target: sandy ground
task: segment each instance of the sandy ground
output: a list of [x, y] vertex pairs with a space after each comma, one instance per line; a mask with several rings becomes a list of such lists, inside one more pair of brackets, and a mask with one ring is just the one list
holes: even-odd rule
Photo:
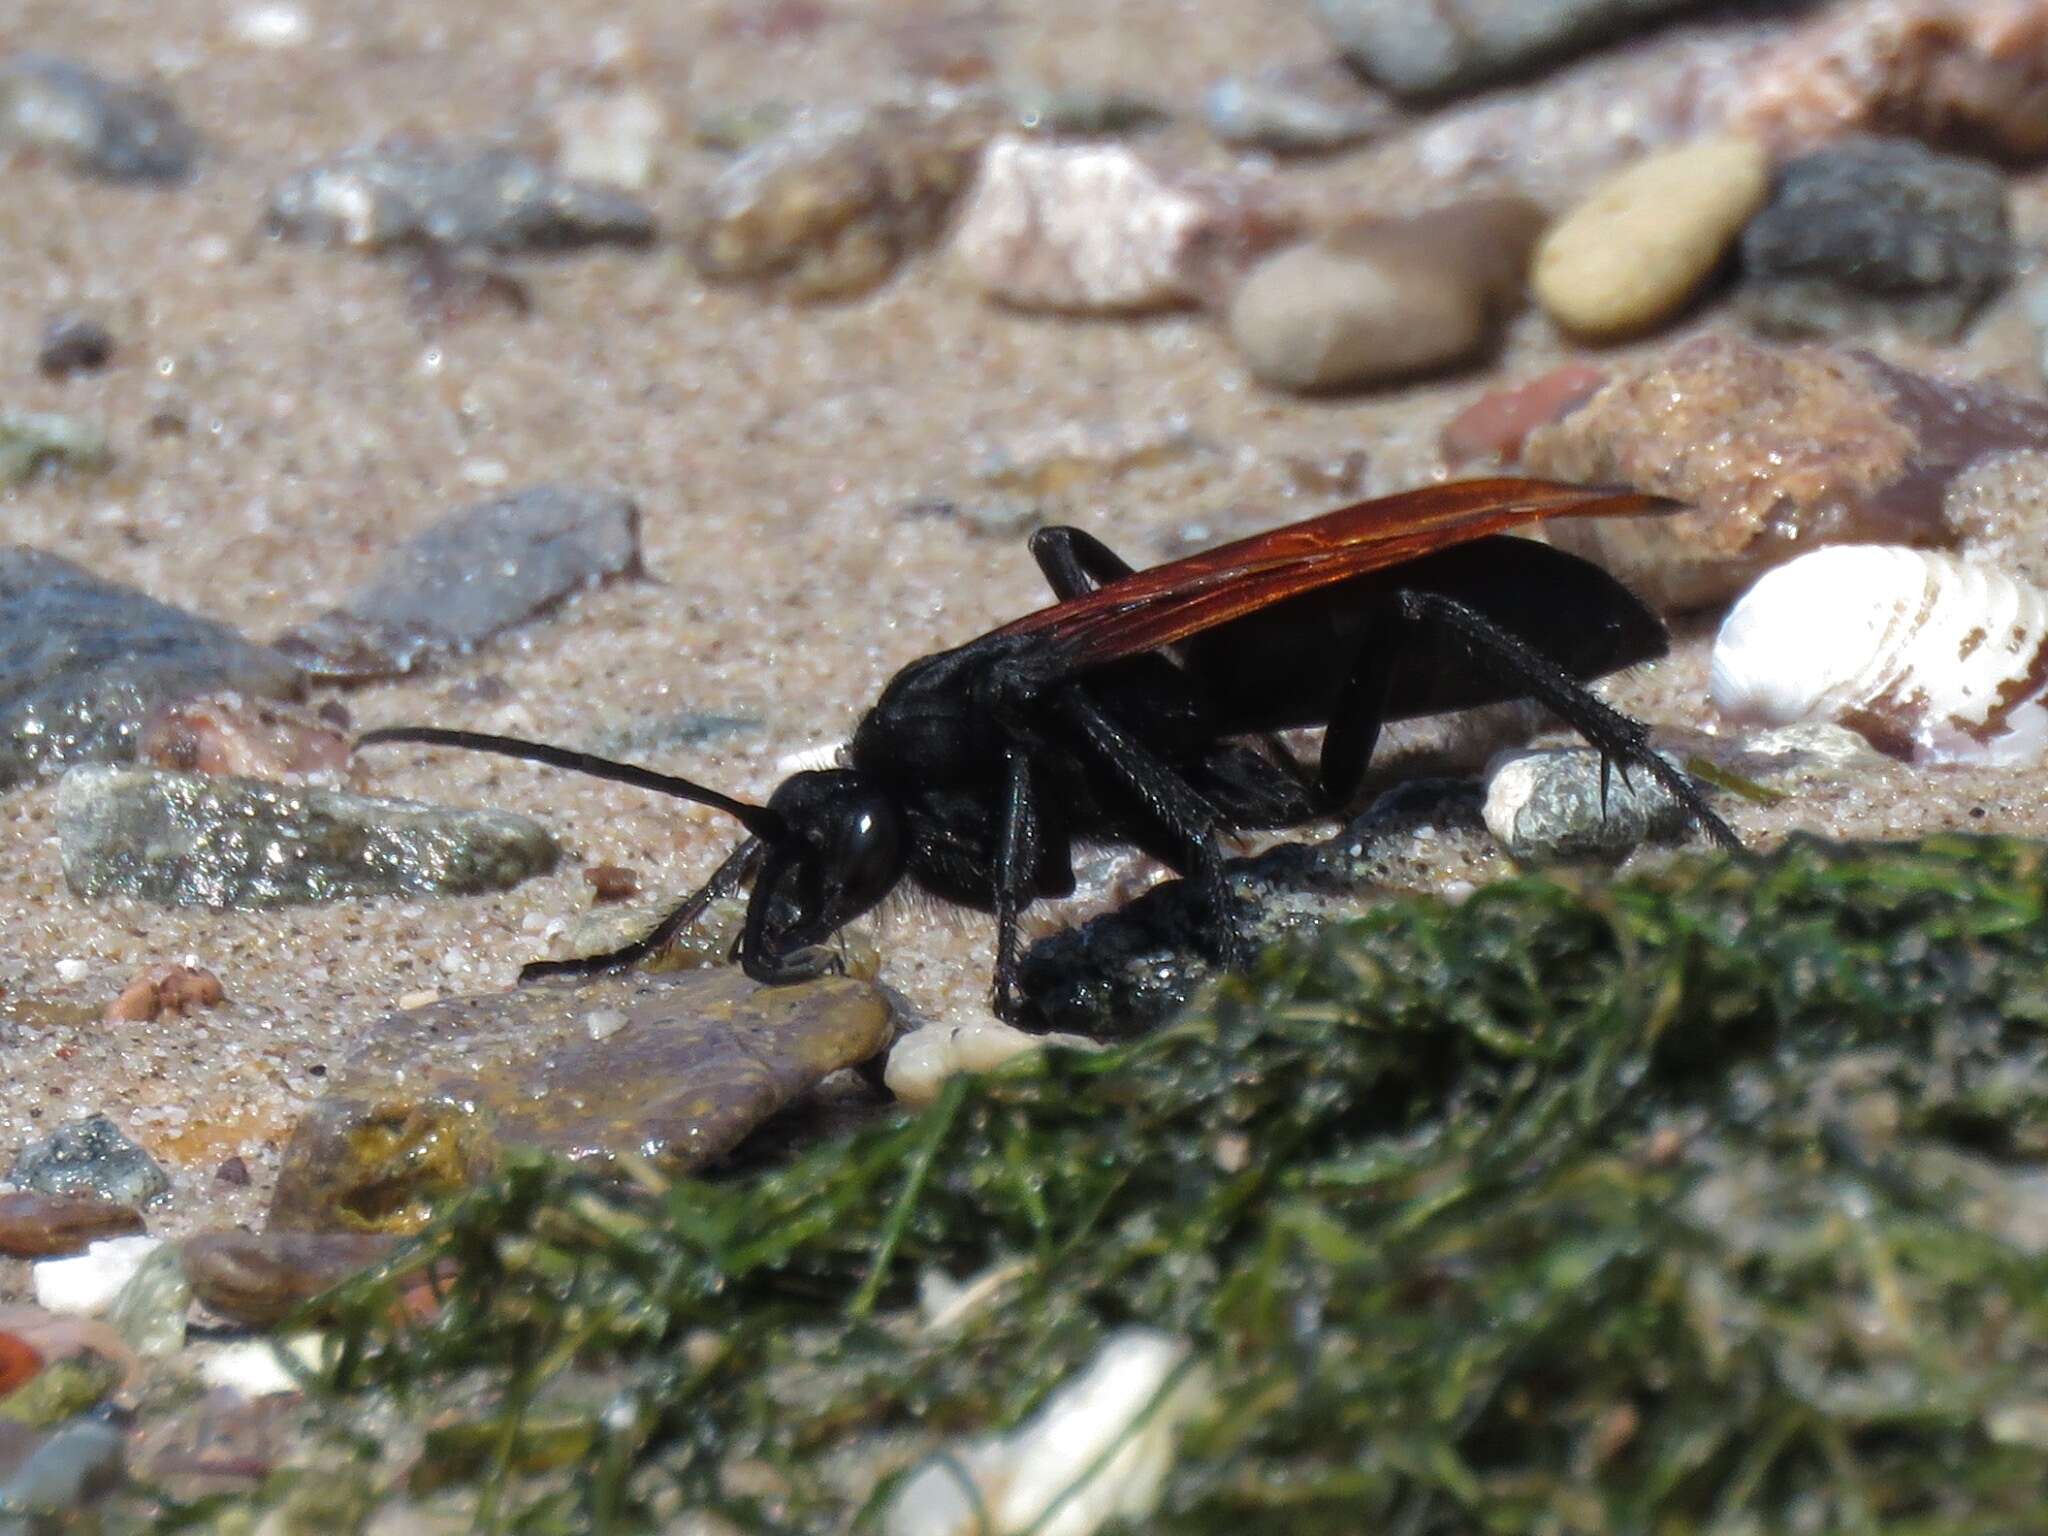
[[[0, 215], [0, 405], [79, 412], [107, 423], [121, 457], [110, 476], [38, 482], [0, 496], [7, 534], [265, 638], [333, 603], [394, 540], [497, 488], [553, 478], [610, 480], [639, 497], [653, 582], [617, 586], [424, 681], [348, 693], [358, 724], [425, 721], [584, 743], [646, 718], [693, 710], [759, 717], [763, 727], [654, 760], [743, 795], [765, 796], [785, 755], [838, 740], [895, 667], [1043, 602], [1022, 545], [900, 513], [912, 498], [965, 490], [988, 452], [1074, 425], [1141, 436], [1185, 429], [1195, 449], [1096, 485], [1074, 517], [1148, 564], [1192, 521], [1244, 532], [1322, 509], [1288, 467], [1364, 449], [1374, 491], [1437, 475], [1436, 428], [1484, 384], [1475, 374], [1367, 398], [1304, 404], [1255, 387], [1204, 317], [1075, 323], [988, 308], [935, 258], [853, 305], [801, 310], [699, 282], [677, 247], [519, 263], [535, 302], [527, 318], [495, 312], [431, 335], [406, 310], [400, 264], [270, 242], [257, 232], [266, 188], [308, 159], [397, 132], [449, 140], [527, 132], [550, 94], [620, 41], [674, 124], [650, 199], [670, 232], [717, 161], [679, 131], [698, 112], [767, 97], [831, 103], [898, 77], [906, 32], [928, 33], [940, 11], [903, 5], [397, 0], [304, 0], [310, 40], [274, 52], [236, 41], [230, 0], [18, 0], [0, 43], [74, 55], [115, 76], [156, 76], [215, 149], [197, 182], [169, 192], [94, 186], [44, 166], [10, 177]], [[363, 769], [364, 788], [538, 813], [577, 849], [560, 874], [494, 898], [220, 914], [77, 902], [62, 886], [47, 787], [0, 801], [1, 1153], [75, 1115], [107, 1110], [157, 1153], [176, 1181], [159, 1230], [257, 1220], [287, 1128], [368, 1023], [405, 994], [500, 989], [555, 925], [588, 906], [581, 864], [627, 863], [650, 884], [689, 888], [730, 838], [717, 814], [490, 760], [394, 752]], [[1323, 52], [1305, 4], [1059, 4], [952, 12], [1021, 75], [1132, 83], [1188, 107], [1217, 75]], [[1842, 831], [1903, 832], [1934, 823], [2048, 830], [2040, 775], [1900, 775], [1862, 792], [1769, 813]], [[991, 925], [913, 911], [885, 928], [886, 978], [933, 1018], [982, 1008]], [[211, 1014], [154, 1025], [102, 1026], [98, 1010], [144, 964], [190, 958], [222, 976], [231, 1001]], [[51, 383], [33, 370], [43, 320], [63, 308], [103, 315], [121, 348], [105, 374]], [[1707, 725], [1698, 638], [1616, 691], [1655, 718]], [[1288, 176], [1359, 203], [1442, 198], [1350, 160]], [[1525, 373], [1559, 353], [1543, 321], [1523, 318], [1499, 367]], [[230, 1154], [256, 1174], [246, 1190], [213, 1179]], [[182, 436], [146, 428], [165, 409], [184, 415]]]

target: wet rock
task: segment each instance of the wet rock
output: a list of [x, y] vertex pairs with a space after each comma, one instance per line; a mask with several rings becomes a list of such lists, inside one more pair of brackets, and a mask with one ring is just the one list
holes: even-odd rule
[[2048, 448], [2048, 405], [1990, 386], [1936, 380], [1858, 353], [1776, 348], [1711, 333], [1612, 372], [1608, 383], [1558, 421], [1529, 433], [1521, 460], [1533, 472], [1588, 483], [1619, 483], [1672, 496], [1696, 509], [1669, 516], [1551, 524], [1550, 541], [1597, 560], [1644, 597], [1669, 611], [1703, 608], [1733, 597], [1764, 570], [1828, 542], [1952, 545], [1963, 530], [1947, 510], [1947, 492], [1972, 467], [2001, 453]]
[[24, 52], [0, 59], [0, 147], [17, 146], [47, 151], [83, 174], [119, 181], [166, 182], [183, 180], [191, 171], [199, 149], [198, 139], [166, 98], [150, 90], [107, 80], [79, 63], [52, 55]]
[[661, 975], [627, 973], [576, 984], [541, 982], [501, 995], [452, 999], [386, 1017], [331, 1083], [329, 1093], [297, 1127], [286, 1150], [270, 1218], [272, 1229], [409, 1231], [424, 1220], [434, 1201], [483, 1176], [509, 1147], [539, 1147], [600, 1168], [625, 1153], [677, 1174], [700, 1167], [737, 1147], [760, 1123], [830, 1073], [873, 1057], [889, 1043], [892, 1013], [882, 993], [868, 982], [836, 977], [793, 986], [760, 987], [729, 967]]
[[1033, 85], [1013, 92], [1012, 102], [1015, 124], [1026, 132], [1047, 136], [1101, 138], [1127, 136], [1168, 123], [1172, 114], [1156, 100], [1134, 91], [1111, 87]]
[[183, 1267], [198, 1300], [212, 1311], [235, 1322], [264, 1329], [277, 1325], [308, 1301], [390, 1255], [396, 1239], [376, 1233], [271, 1231], [259, 1234], [235, 1231], [200, 1234], [181, 1243]]
[[140, 1207], [169, 1190], [169, 1179], [150, 1156], [104, 1114], [94, 1114], [65, 1125], [43, 1139], [22, 1148], [8, 1177], [17, 1186], [47, 1194], [96, 1196], [125, 1206]]
[[1687, 811], [1665, 786], [1640, 770], [1625, 772], [1591, 748], [1568, 748], [1515, 753], [1498, 762], [1488, 777], [1484, 814], [1488, 828], [1517, 861], [1541, 863], [1576, 860], [1619, 861], [1644, 843], [1679, 841], [1690, 831]]
[[1501, 90], [1434, 114], [1386, 151], [1428, 184], [1464, 184], [1479, 176], [1498, 186], [1502, 181], [1555, 207], [1580, 198], [1589, 182], [1656, 152], [1722, 133], [1731, 105], [1745, 91], [1758, 64], [1793, 28], [1763, 7], [1749, 7], [1708, 23], [1676, 26], [1565, 66], [1537, 82]]
[[136, 755], [143, 764], [185, 772], [281, 780], [336, 773], [348, 765], [350, 738], [315, 711], [281, 700], [249, 698], [231, 690], [158, 706], [143, 724]]
[[344, 604], [278, 639], [277, 648], [314, 675], [338, 682], [404, 675], [441, 656], [466, 652], [523, 620], [544, 613], [577, 591], [620, 577], [642, 575], [638, 508], [630, 498], [611, 489], [546, 483], [458, 510], [394, 550]]
[[105, 366], [113, 354], [114, 338], [105, 326], [89, 316], [67, 313], [52, 317], [45, 327], [38, 347], [37, 366], [42, 375], [54, 379], [97, 370]]
[[[99, 1405], [122, 1380], [124, 1368], [111, 1357], [90, 1351], [56, 1361], [17, 1390], [0, 1399], [0, 1421], [42, 1429], [67, 1423]], [[9, 1483], [0, 1481], [0, 1498], [4, 1498]]]
[[1539, 426], [1553, 422], [1590, 398], [1609, 379], [1607, 369], [1590, 363], [1572, 361], [1525, 383], [1489, 390], [1447, 423], [1438, 442], [1445, 463], [1456, 466], [1479, 460], [1501, 465], [1517, 460], [1528, 434]]
[[142, 1232], [145, 1223], [139, 1211], [132, 1206], [88, 1194], [43, 1192], [32, 1190], [0, 1193], [0, 1255], [31, 1259], [69, 1255], [85, 1250], [94, 1240]]
[[127, 896], [174, 906], [203, 906], [243, 910], [397, 893], [460, 895], [506, 889], [554, 867], [560, 852], [549, 832], [527, 817], [496, 811], [460, 809], [258, 781], [89, 766], [71, 771], [60, 786], [57, 805], [59, 849], [68, 885], [80, 898]]
[[215, 1181], [234, 1187], [247, 1187], [251, 1181], [251, 1175], [245, 1160], [239, 1156], [231, 1156], [223, 1161], [217, 1168], [214, 1175]]
[[87, 471], [103, 470], [113, 462], [104, 432], [96, 426], [73, 416], [44, 412], [0, 411], [0, 487], [21, 483], [47, 465]]
[[1985, 163], [1930, 152], [1915, 141], [1860, 139], [1821, 148], [1784, 165], [1769, 204], [1742, 234], [1743, 312], [1757, 328], [1779, 335], [1862, 334], [1889, 327], [1936, 342], [1953, 340], [1983, 303], [2009, 279], [2014, 261], [2004, 177]]
[[615, 92], [574, 94], [557, 105], [549, 116], [556, 143], [556, 163], [560, 172], [573, 180], [616, 187], [633, 192], [643, 191], [652, 183], [656, 151], [667, 131], [667, 119], [658, 102], [644, 90], [629, 89]]
[[1340, 67], [1320, 64], [1270, 70], [1257, 75], [1227, 78], [1214, 84], [1203, 96], [1203, 113], [1211, 133], [1225, 145], [1283, 155], [1306, 155], [1337, 152], [1388, 132], [1403, 122], [1403, 113], [1388, 97], [1360, 85], [1355, 76]]
[[1746, 222], [1762, 206], [1769, 187], [1769, 165], [1760, 144], [1726, 138], [1693, 145], [1650, 157], [1598, 185], [1549, 229], [1535, 254], [1530, 280], [1539, 302], [1561, 327], [1583, 336], [1607, 340], [1649, 329], [1671, 317], [1695, 296], [1733, 247]]
[[163, 1244], [147, 1255], [112, 1300], [106, 1317], [136, 1355], [146, 1359], [158, 1359], [174, 1355], [185, 1346], [186, 1316], [193, 1294], [176, 1245]]
[[2011, 161], [2027, 161], [2048, 152], [2048, 4], [2035, 0], [1855, 0], [1823, 9], [1761, 62], [1731, 118], [1744, 131], [1756, 132], [1783, 150], [1806, 148], [1853, 130], [1911, 137], [1939, 146]]
[[176, 610], [37, 549], [0, 547], [0, 789], [66, 763], [131, 759], [147, 715], [165, 702], [228, 686], [252, 696], [291, 696], [303, 685], [298, 669], [273, 651], [246, 643], [229, 628]]
[[122, 1430], [110, 1424], [79, 1419], [55, 1429], [0, 1486], [0, 1516], [36, 1513], [68, 1521], [78, 1516], [90, 1502], [113, 1489], [121, 1479], [126, 1438]]
[[183, 965], [160, 965], [150, 967], [128, 984], [106, 1008], [101, 1020], [108, 1024], [147, 1022], [166, 1015], [181, 1016], [189, 1011], [215, 1007], [225, 1000], [224, 990], [218, 976], [201, 968]]
[[1317, 0], [1316, 8], [1330, 37], [1347, 60], [1364, 75], [1403, 94], [1427, 96], [1471, 88], [1523, 73], [1539, 63], [1676, 14], [1696, 4], [1698, 0]]
[[1479, 198], [1406, 219], [1355, 221], [1266, 260], [1250, 272], [1231, 301], [1228, 318], [1231, 338], [1256, 378], [1297, 391], [1352, 387], [1442, 368], [1467, 360], [1496, 340], [1500, 322], [1522, 302], [1524, 265], [1542, 222], [1541, 210], [1519, 198]]
[[941, 90], [925, 98], [865, 109], [803, 114], [747, 151], [706, 187], [689, 240], [693, 259], [706, 278], [766, 281], [785, 297], [802, 300], [840, 299], [866, 292], [886, 279], [904, 257], [934, 241], [1007, 109], [993, 96]]
[[530, 158], [508, 150], [489, 150], [465, 155], [417, 144], [389, 144], [350, 151], [292, 175], [273, 191], [268, 210], [269, 227], [276, 235], [310, 242], [370, 250], [416, 244], [498, 250], [560, 250], [599, 244], [645, 245], [655, 237], [654, 219], [643, 205], [616, 189], [560, 176]]
[[[1250, 950], [1359, 915], [1384, 891], [1469, 889], [1472, 880], [1499, 877], [1508, 869], [1481, 818], [1478, 787], [1466, 781], [1417, 779], [1384, 794], [1332, 839], [1315, 844], [1285, 844], [1252, 858], [1226, 860], [1226, 876]], [[1222, 971], [1223, 939], [1204, 893], [1186, 880], [1172, 880], [1081, 926], [1037, 940], [1022, 957], [1021, 991], [1024, 1024], [1102, 1040], [1141, 1034], [1179, 1011], [1201, 983]]]
[[1262, 179], [1168, 170], [1123, 144], [1046, 144], [1008, 135], [991, 143], [956, 228], [952, 249], [964, 273], [986, 296], [1020, 307], [1075, 312], [1139, 312], [1196, 303], [1221, 292], [1260, 254], [1294, 236], [1301, 219]]

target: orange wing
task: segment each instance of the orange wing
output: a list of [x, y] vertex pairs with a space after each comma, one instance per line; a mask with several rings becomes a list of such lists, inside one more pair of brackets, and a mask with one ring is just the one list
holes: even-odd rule
[[1672, 510], [1680, 504], [1651, 494], [1570, 485], [1530, 478], [1496, 477], [1429, 486], [1359, 503], [1120, 578], [1089, 593], [1033, 612], [993, 632], [995, 636], [1041, 634], [1063, 670], [1091, 667], [1176, 643], [1282, 600], [1515, 527], [1563, 515], [1615, 516]]

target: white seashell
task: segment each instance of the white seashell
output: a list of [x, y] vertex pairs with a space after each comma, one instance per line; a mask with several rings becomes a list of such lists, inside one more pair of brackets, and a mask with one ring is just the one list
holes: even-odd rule
[[1817, 550], [1765, 574], [1735, 606], [1722, 625], [1713, 650], [1711, 692], [1716, 706], [1732, 720], [1773, 725], [1824, 719], [1851, 726], [1888, 754], [1922, 762], [2033, 763], [2048, 753], [2048, 594], [1992, 565], [1906, 547], [1844, 545]]

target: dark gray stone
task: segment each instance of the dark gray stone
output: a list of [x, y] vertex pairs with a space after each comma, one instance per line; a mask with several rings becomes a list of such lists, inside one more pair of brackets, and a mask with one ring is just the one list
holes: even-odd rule
[[1863, 334], [1886, 325], [1935, 342], [1955, 339], [1973, 315], [2011, 276], [2014, 256], [2004, 174], [1983, 162], [1937, 153], [1907, 139], [1856, 139], [1826, 146], [1788, 162], [1780, 171], [1771, 201], [1743, 233], [1741, 308], [1759, 329], [1781, 335]]
[[577, 591], [615, 577], [642, 574], [638, 510], [629, 497], [610, 489], [547, 484], [461, 509], [392, 551], [364, 585], [341, 606], [280, 638], [278, 648], [319, 678], [340, 682], [394, 676], [413, 671], [435, 657], [466, 652], [511, 626], [547, 610]]
[[10, 1173], [10, 1181], [24, 1188], [52, 1194], [89, 1194], [130, 1206], [140, 1206], [169, 1190], [170, 1180], [149, 1154], [131, 1140], [104, 1114], [95, 1114], [66, 1125], [21, 1150]]
[[0, 789], [72, 762], [132, 760], [146, 719], [161, 706], [216, 690], [233, 689], [253, 698], [296, 697], [304, 682], [297, 668], [274, 651], [245, 642], [233, 630], [167, 606], [126, 587], [107, 582], [62, 558], [24, 546], [0, 547]]
[[642, 204], [615, 189], [559, 176], [535, 160], [504, 149], [461, 155], [421, 145], [393, 144], [350, 151], [294, 174], [272, 192], [268, 217], [272, 232], [289, 238], [372, 250], [411, 244], [503, 250], [557, 250], [603, 243], [644, 246], [654, 238], [654, 218]]
[[173, 182], [190, 175], [200, 142], [166, 98], [150, 90], [109, 81], [77, 62], [50, 55], [23, 51], [0, 61], [0, 146], [11, 144], [48, 150], [82, 173], [116, 181]]
[[255, 780], [105, 767], [82, 767], [65, 776], [56, 805], [59, 848], [67, 883], [79, 897], [129, 896], [166, 905], [250, 909], [400, 893], [458, 895], [505, 889], [553, 868], [560, 854], [552, 835], [531, 819], [506, 812], [449, 808]]
[[62, 378], [76, 373], [96, 371], [108, 362], [114, 351], [114, 338], [105, 326], [89, 316], [73, 313], [55, 315], [47, 322], [38, 348], [37, 365], [40, 372], [50, 378]]
[[1576, 51], [1696, 7], [1701, 0], [1315, 0], [1322, 22], [1346, 60], [1368, 77], [1404, 95], [1427, 96], [1471, 88], [1520, 74], [1542, 61]]
[[1347, 148], [1387, 132], [1402, 121], [1402, 113], [1388, 97], [1361, 85], [1357, 78], [1335, 63], [1310, 69], [1292, 68], [1221, 80], [1204, 93], [1204, 118], [1215, 137], [1228, 145], [1286, 155], [1320, 154]]

